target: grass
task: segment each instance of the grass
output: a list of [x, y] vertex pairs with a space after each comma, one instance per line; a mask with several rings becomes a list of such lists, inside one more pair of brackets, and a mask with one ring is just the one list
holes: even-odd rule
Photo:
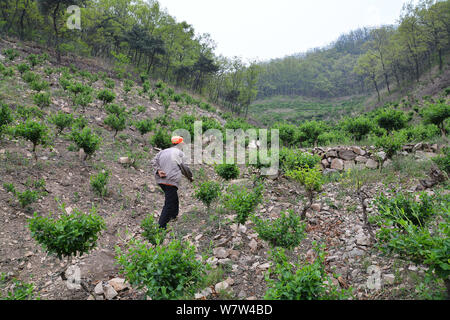
[[354, 98], [349, 98], [342, 100], [332, 99], [334, 100], [324, 100], [301, 97], [293, 97], [277, 96], [269, 99], [256, 101], [250, 106], [249, 113], [251, 117], [266, 125], [269, 125], [275, 122], [285, 120], [292, 123], [298, 123], [309, 120], [336, 120], [344, 116], [363, 109], [365, 98], [360, 97]]

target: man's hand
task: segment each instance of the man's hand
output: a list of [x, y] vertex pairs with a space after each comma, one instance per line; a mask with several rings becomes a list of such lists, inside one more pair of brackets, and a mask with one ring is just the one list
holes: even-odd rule
[[161, 178], [165, 178], [166, 177], [166, 173], [164, 171], [160, 170], [157, 170], [159, 171], [157, 172], [160, 177]]

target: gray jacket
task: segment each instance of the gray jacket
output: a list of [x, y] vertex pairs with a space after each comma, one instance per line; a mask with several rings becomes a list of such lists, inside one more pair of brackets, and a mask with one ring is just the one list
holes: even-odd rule
[[[155, 171], [155, 178], [157, 184], [166, 184], [175, 186], [178, 188], [181, 181], [181, 176], [182, 174], [192, 182], [192, 173], [189, 167], [185, 164], [186, 160], [185, 155], [182, 151], [175, 146], [161, 151], [158, 153], [152, 161], [152, 165]], [[158, 169], [166, 173], [166, 177], [162, 178], [158, 175]]]

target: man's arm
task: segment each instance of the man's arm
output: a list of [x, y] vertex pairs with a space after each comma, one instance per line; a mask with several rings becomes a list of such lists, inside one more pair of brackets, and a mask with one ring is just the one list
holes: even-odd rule
[[152, 161], [151, 164], [153, 167], [155, 171], [160, 177], [164, 177], [165, 175], [165, 174], [161, 169], [159, 161], [160, 156], [161, 152], [159, 152]]
[[185, 162], [186, 162], [186, 158], [183, 152], [179, 152], [179, 157], [177, 157], [177, 163], [180, 168], [182, 174], [191, 182], [193, 182], [193, 175], [189, 167]]

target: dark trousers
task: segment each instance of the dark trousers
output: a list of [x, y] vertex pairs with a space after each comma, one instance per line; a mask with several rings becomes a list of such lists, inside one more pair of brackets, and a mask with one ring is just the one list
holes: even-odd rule
[[177, 191], [178, 187], [161, 184], [160, 185], [165, 194], [165, 201], [163, 209], [158, 223], [159, 223], [160, 227], [165, 229], [168, 223], [171, 219], [175, 219], [178, 215], [179, 211], [179, 200]]

